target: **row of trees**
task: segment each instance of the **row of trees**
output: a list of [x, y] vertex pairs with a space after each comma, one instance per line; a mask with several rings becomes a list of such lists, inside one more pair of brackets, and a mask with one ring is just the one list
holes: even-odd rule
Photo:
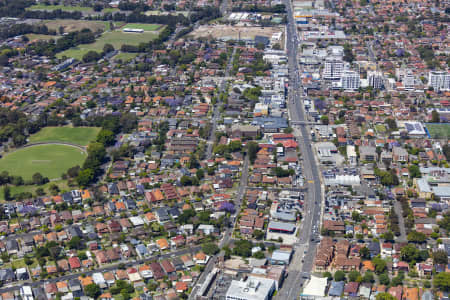
[[89, 28], [85, 28], [80, 31], [71, 32], [67, 34], [57, 40], [41, 41], [32, 44], [27, 47], [26, 52], [38, 55], [43, 55], [52, 57], [57, 53], [68, 49], [75, 46], [82, 44], [87, 44], [95, 42], [95, 35]]
[[56, 35], [56, 31], [54, 30], [49, 30], [47, 26], [43, 25], [18, 24], [15, 24], [6, 26], [0, 28], [0, 38], [4, 39], [16, 36], [21, 35], [32, 33], [36, 34], [55, 35]]

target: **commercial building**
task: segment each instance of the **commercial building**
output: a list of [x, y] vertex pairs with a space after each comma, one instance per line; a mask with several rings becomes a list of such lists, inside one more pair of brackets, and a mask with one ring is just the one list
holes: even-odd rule
[[342, 60], [334, 58], [328, 58], [325, 62], [324, 66], [323, 77], [324, 80], [341, 80], [342, 74], [344, 70], [344, 63]]
[[226, 296], [226, 300], [269, 300], [276, 288], [276, 282], [272, 279], [250, 276], [245, 280], [233, 280], [230, 286], [227, 291]]
[[369, 71], [367, 75], [368, 81], [369, 86], [373, 87], [375, 89], [382, 89], [383, 87], [383, 83], [384, 79], [383, 76], [381, 72], [371, 72]]
[[430, 71], [429, 74], [428, 82], [428, 86], [433, 87], [434, 91], [450, 91], [450, 73], [446, 71]]
[[345, 70], [342, 75], [341, 80], [341, 85], [342, 89], [347, 90], [355, 90], [359, 89], [360, 85], [360, 77], [359, 73], [355, 72], [356, 71]]

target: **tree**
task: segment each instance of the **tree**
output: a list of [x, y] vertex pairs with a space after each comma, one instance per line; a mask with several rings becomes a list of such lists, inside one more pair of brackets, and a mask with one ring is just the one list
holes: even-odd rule
[[87, 168], [79, 172], [79, 173], [76, 179], [78, 183], [81, 187], [85, 187], [87, 186], [93, 181], [94, 177], [94, 173], [92, 169]]
[[242, 149], [242, 145], [241, 141], [237, 140], [235, 141], [233, 141], [229, 143], [228, 147], [230, 152], [234, 152], [239, 151]]
[[361, 275], [358, 271], [354, 270], [352, 271], [348, 274], [348, 278], [350, 282], [355, 282], [359, 280], [357, 279], [361, 280]]
[[249, 156], [250, 162], [253, 164], [256, 158], [257, 154], [257, 153], [259, 150], [259, 146], [257, 142], [251, 141], [249, 142], [248, 142], [246, 146], [247, 146], [247, 152]]
[[68, 247], [71, 249], [81, 249], [82, 247], [82, 241], [80, 237], [76, 236], [75, 235], [68, 243]]
[[372, 259], [372, 263], [375, 269], [375, 273], [378, 274], [384, 273], [384, 272], [386, 269], [387, 268], [386, 261], [385, 261], [379, 257], [375, 257]]
[[419, 232], [415, 231], [411, 231], [407, 236], [407, 240], [414, 243], [422, 243], [426, 241], [427, 237], [424, 233]]
[[444, 229], [448, 232], [450, 231], [450, 213], [445, 213], [443, 217], [438, 223], [439, 226]]
[[106, 146], [109, 146], [115, 143], [115, 136], [113, 132], [111, 130], [105, 129], [103, 129], [98, 133], [96, 141]]
[[362, 218], [358, 211], [353, 211], [352, 214], [352, 220], [356, 222], [357, 223], [361, 222]]
[[327, 125], [329, 124], [329, 120], [328, 116], [324, 115], [320, 118], [320, 119], [323, 125]]
[[367, 247], [361, 247], [359, 251], [361, 258], [366, 259], [370, 259], [371, 256], [370, 251]]
[[4, 195], [4, 199], [7, 201], [9, 201], [13, 199], [13, 197], [11, 195], [11, 190], [9, 186], [7, 185], [6, 185], [3, 190]]
[[45, 192], [43, 188], [41, 187], [40, 187], [35, 190], [37, 191], [35, 191], [37, 196], [41, 196], [45, 195]]
[[420, 178], [421, 176], [420, 168], [416, 165], [411, 165], [408, 167], [409, 173], [411, 178]]
[[394, 241], [394, 233], [393, 235], [392, 231], [387, 231], [389, 232], [385, 232], [382, 237], [387, 241]]
[[214, 255], [219, 252], [219, 247], [214, 243], [206, 243], [202, 245], [202, 250], [205, 254], [210, 256], [213, 255]]
[[378, 293], [376, 296], [376, 300], [397, 300], [397, 298], [388, 293]]
[[80, 166], [78, 165], [73, 167], [69, 169], [68, 168], [67, 175], [71, 178], [76, 178], [80, 171]]
[[435, 110], [433, 110], [432, 113], [432, 118], [431, 122], [435, 123], [439, 123], [440, 121], [440, 117], [439, 113]]
[[403, 273], [399, 273], [396, 277], [392, 278], [392, 280], [391, 285], [394, 286], [398, 286], [403, 285], [404, 276]]
[[253, 256], [254, 258], [259, 259], [264, 259], [266, 257], [263, 251], [260, 251], [256, 252]]
[[98, 285], [94, 283], [85, 286], [84, 290], [87, 296], [96, 299], [99, 295], [100, 297], [101, 291]]
[[97, 3], [94, 4], [93, 9], [95, 12], [99, 12], [102, 11], [103, 7], [103, 6], [102, 4], [97, 2]]
[[417, 260], [419, 255], [419, 251], [416, 247], [411, 244], [408, 244], [401, 248], [401, 259], [407, 262], [411, 262]]
[[443, 153], [445, 156], [447, 161], [450, 161], [450, 146], [449, 144], [445, 144], [447, 145], [444, 145], [442, 149], [443, 149]]
[[251, 254], [251, 250], [253, 246], [251, 242], [247, 240], [241, 240], [243, 239], [234, 242], [233, 254], [236, 255], [244, 257], [250, 257], [252, 253]]
[[344, 45], [344, 56], [343, 58], [345, 61], [350, 63], [353, 62], [354, 58], [353, 52], [350, 43], [349, 45], [348, 43]]
[[260, 240], [262, 240], [264, 238], [265, 234], [263, 231], [257, 229], [253, 231], [252, 235], [255, 239]]
[[344, 272], [340, 270], [339, 270], [335, 272], [334, 276], [334, 280], [337, 281], [346, 281], [346, 277], [345, 272]]
[[101, 58], [101, 54], [93, 50], [91, 50], [86, 53], [86, 54], [83, 55], [82, 59], [84, 63], [88, 63], [90, 62], [97, 61]]
[[432, 253], [434, 254], [432, 255], [434, 264], [440, 264], [447, 265], [448, 263], [448, 259], [447, 252], [443, 250], [438, 250]]
[[57, 186], [59, 185], [57, 185], [53, 183], [53, 184], [50, 185], [49, 188], [50, 191], [53, 196], [56, 196], [60, 191], [59, 187]]
[[444, 272], [442, 272], [434, 276], [433, 283], [435, 287], [443, 291], [447, 291], [446, 292], [450, 291], [450, 273]]
[[366, 272], [362, 278], [362, 281], [366, 283], [374, 283], [375, 281], [374, 274], [372, 272], [368, 271], [366, 271]]
[[332, 274], [331, 273], [327, 271], [326, 273], [325, 271], [322, 275], [322, 277], [326, 277], [328, 280], [332, 280], [333, 278]]
[[385, 285], [389, 285], [390, 281], [389, 275], [387, 273], [383, 273], [378, 276], [378, 277], [380, 284]]
[[32, 182], [37, 185], [41, 185], [47, 183], [49, 181], [48, 178], [44, 177], [38, 172], [37, 172], [33, 174], [32, 178]]

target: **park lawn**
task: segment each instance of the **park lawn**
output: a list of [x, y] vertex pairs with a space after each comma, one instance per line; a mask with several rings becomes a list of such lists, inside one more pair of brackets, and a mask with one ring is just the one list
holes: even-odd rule
[[135, 53], [132, 53], [120, 52], [120, 53], [115, 56], [114, 55], [114, 60], [119, 60], [119, 59], [123, 61], [124, 62], [126, 62], [134, 58], [139, 54]]
[[385, 133], [386, 132], [386, 128], [383, 124], [379, 124], [375, 126], [375, 127], [377, 131], [377, 132], [381, 133]]
[[12, 260], [11, 265], [12, 263], [12, 267], [16, 269], [21, 268], [27, 267], [26, 266], [24, 259], [15, 259], [17, 260]]
[[60, 5], [53, 5], [35, 4], [37, 5], [33, 5], [27, 8], [27, 10], [55, 10], [60, 9], [63, 11], [78, 11], [82, 12], [93, 11], [93, 8], [91, 7], [74, 6]]
[[425, 125], [429, 132], [431, 137], [433, 138], [440, 139], [449, 139], [450, 137], [450, 124], [427, 123], [429, 124], [425, 124]]
[[[68, 191], [70, 190], [66, 180], [56, 180], [40, 186], [34, 185], [24, 185], [18, 186], [10, 185], [10, 189], [11, 193], [12, 196], [23, 193], [27, 192], [31, 193], [35, 196], [37, 188], [43, 188], [46, 195], [50, 195], [51, 193], [49, 187], [54, 184], [57, 185], [60, 191]], [[4, 199], [4, 186], [0, 186], [0, 202], [6, 201]]]
[[7, 171], [10, 175], [21, 176], [26, 180], [30, 180], [33, 174], [37, 172], [41, 173], [44, 177], [48, 177], [50, 180], [59, 178], [70, 168], [77, 165], [82, 165], [88, 154], [75, 147], [63, 145], [49, 144], [47, 145], [37, 145], [20, 149], [6, 155], [0, 159], [0, 170]]
[[61, 52], [56, 55], [59, 58], [68, 57], [72, 57], [78, 59], [82, 59], [83, 55], [90, 51], [102, 52], [105, 44], [111, 44], [115, 49], [119, 50], [123, 44], [134, 45], [136, 46], [142, 43], [148, 42], [157, 38], [158, 36], [158, 32], [131, 33], [125, 33], [121, 31], [114, 31], [112, 32], [107, 32], [103, 33], [101, 37], [97, 39], [94, 43], [88, 44], [79, 45], [78, 47], [71, 48], [65, 51]]
[[135, 23], [127, 23], [124, 27], [124, 28], [137, 29], [141, 29], [145, 31], [157, 31], [163, 25], [157, 24], [153, 24]]
[[74, 48], [71, 48], [62, 52], [56, 54], [56, 57], [60, 59], [69, 58], [73, 58], [78, 60], [81, 61], [84, 55], [90, 51], [89, 49], [82, 48], [76, 47], [72, 47]]
[[67, 126], [63, 127], [45, 127], [38, 132], [34, 134], [29, 137], [29, 143], [42, 142], [67, 142], [83, 146], [87, 146], [90, 142], [95, 140], [101, 128], [97, 127], [70, 127]]

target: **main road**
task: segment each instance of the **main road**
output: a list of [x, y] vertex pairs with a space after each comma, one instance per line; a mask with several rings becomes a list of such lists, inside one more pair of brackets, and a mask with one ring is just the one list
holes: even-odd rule
[[294, 127], [294, 133], [297, 139], [303, 159], [303, 167], [307, 192], [305, 199], [304, 217], [300, 225], [298, 239], [294, 247], [294, 254], [288, 269], [288, 275], [277, 295], [277, 299], [298, 299], [303, 285], [312, 270], [314, 258], [320, 230], [321, 206], [322, 202], [321, 183], [318, 168], [313, 151], [310, 135], [309, 121], [305, 113], [303, 103], [303, 88], [301, 82], [299, 65], [297, 59], [299, 44], [297, 30], [294, 19], [292, 6], [290, 0], [285, 0], [286, 10], [287, 10], [286, 43], [288, 59], [289, 75], [289, 92], [288, 107], [291, 123], [296, 124]]

